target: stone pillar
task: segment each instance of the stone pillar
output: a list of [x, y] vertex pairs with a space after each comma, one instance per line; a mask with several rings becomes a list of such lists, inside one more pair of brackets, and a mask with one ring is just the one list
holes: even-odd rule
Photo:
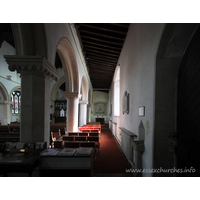
[[20, 142], [42, 142], [46, 141], [48, 147], [50, 139], [50, 83], [52, 79], [57, 80], [60, 74], [57, 71], [54, 66], [43, 57], [41, 56], [4, 56], [9, 66], [10, 71], [16, 71], [21, 74], [21, 112], [20, 135]]
[[5, 101], [0, 101], [0, 119], [1, 125], [4, 125], [4, 106], [3, 102]]
[[67, 132], [77, 132], [78, 130], [78, 108], [79, 100], [81, 96], [78, 92], [64, 92], [65, 97], [67, 100]]
[[0, 100], [0, 117], [1, 125], [6, 125], [10, 123], [10, 106], [12, 103], [13, 102], [9, 101]]
[[91, 105], [89, 103], [87, 106], [87, 122], [91, 122]]
[[82, 127], [80, 126], [86, 125], [87, 121], [87, 107], [88, 101], [84, 100], [81, 100], [79, 101], [80, 107], [79, 122], [79, 126]]

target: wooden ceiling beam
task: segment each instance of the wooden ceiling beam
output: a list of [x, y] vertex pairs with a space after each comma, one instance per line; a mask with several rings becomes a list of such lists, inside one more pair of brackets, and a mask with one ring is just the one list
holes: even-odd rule
[[107, 83], [111, 81], [112, 77], [108, 77], [102, 76], [99, 77], [95, 76], [91, 76], [93, 79], [93, 81], [97, 81]]
[[107, 86], [109, 82], [110, 84], [111, 80], [108, 80], [102, 81], [102, 79], [93, 78], [93, 81], [91, 82], [98, 84], [96, 83], [101, 83], [99, 84]]
[[[102, 70], [105, 70], [106, 73], [111, 73], [111, 74], [114, 73], [114, 69], [106, 68], [106, 67], [99, 67], [99, 66], [95, 66], [93, 65], [92, 67], [89, 68], [89, 74], [90, 72], [93, 72], [93, 69], [95, 73], [97, 70], [96, 69], [102, 69]], [[95, 69], [94, 69], [95, 68]]]
[[115, 70], [115, 67], [105, 66], [107, 65], [95, 64], [91, 64], [87, 67], [93, 68], [91, 67], [95, 67], [107, 69], [113, 71]]
[[116, 51], [107, 49], [94, 46], [88, 45], [84, 45], [84, 47], [87, 47], [101, 50], [115, 53], [120, 54], [121, 50], [120, 51]]
[[111, 64], [99, 61], [97, 61], [89, 59], [88, 61], [88, 65], [98, 65], [107, 67], [114, 68], [116, 67], [115, 64]]
[[[94, 82], [93, 83], [93, 87], [95, 88], [99, 88], [102, 87], [100, 88], [106, 87], [104, 88], [109, 88], [111, 84], [111, 81], [105, 84], [101, 82], [103, 81], [96, 81]], [[109, 85], [109, 86], [108, 87], [108, 85]]]
[[80, 32], [82, 32], [94, 35], [104, 37], [111, 39], [113, 39], [123, 41], [125, 40], [125, 38], [121, 38], [117, 37], [104, 34], [102, 34], [90, 31], [79, 29]]
[[102, 61], [103, 62], [101, 62], [90, 60], [88, 63], [88, 65], [94, 65], [107, 67], [115, 69], [116, 67], [116, 65], [111, 63], [110, 65], [110, 63], [106, 63]]
[[116, 23], [109, 23], [111, 24], [119, 27], [126, 28], [128, 29], [129, 27], [129, 25], [122, 24]]
[[[111, 83], [111, 79], [110, 81], [104, 81], [93, 78], [92, 81], [93, 79], [92, 84], [95, 85], [99, 84], [98, 85], [98, 87], [102, 87], [100, 88], [104, 87], [109, 88]], [[108, 85], [109, 85], [109, 86], [108, 87]], [[96, 87], [97, 86], [95, 86], [95, 87]]]
[[94, 40], [106, 43], [109, 44], [107, 43], [117, 45], [122, 47], [123, 46], [123, 42], [121, 43], [114, 42], [100, 39], [89, 36], [85, 36], [81, 35], [81, 38], [85, 38]]
[[91, 28], [99, 30], [107, 31], [108, 32], [115, 33], [123, 35], [126, 35], [126, 32], [122, 31], [118, 31], [110, 29], [99, 27], [92, 25], [85, 24], [83, 23], [84, 24], [80, 23], [79, 25], [85, 27]]
[[114, 57], [118, 58], [119, 56], [119, 52], [116, 56], [116, 54], [101, 52], [103, 51], [99, 51], [88, 48], [84, 48], [84, 51], [89, 54], [91, 54], [87, 52], [95, 52], [96, 53], [105, 55]]
[[87, 53], [89, 54], [88, 57], [89, 59], [93, 57], [93, 58], [98, 59], [107, 60], [105, 61], [113, 62], [117, 62], [118, 60], [118, 58], [108, 57], [110, 56], [105, 56], [95, 53], [89, 52], [91, 53]]
[[114, 68], [110, 68], [100, 65], [102, 66], [94, 65], [90, 65], [92, 66], [87, 66], [89, 67], [89, 71], [92, 71], [97, 69], [101, 69], [106, 71], [107, 72], [114, 73], [115, 69]]
[[[108, 77], [106, 78], [112, 78], [113, 77], [113, 73], [108, 73], [106, 72], [105, 74], [105, 70], [96, 70], [95, 72], [91, 72], [89, 73], [90, 77], [97, 77], [98, 78], [98, 77], [103, 80], [103, 77], [106, 76]], [[97, 76], [96, 73], [101, 74], [103, 75], [101, 76], [99, 75]]]
[[114, 49], [120, 50], [121, 52], [121, 48], [111, 46], [105, 45], [99, 43], [93, 42], [88, 41], [83, 39], [82, 42], [85, 43], [86, 43], [90, 44], [104, 47]]
[[113, 65], [113, 68], [116, 67], [117, 62], [113, 61], [115, 62], [111, 62], [109, 59], [109, 61], [105, 59], [106, 60], [104, 60], [100, 58], [90, 58], [89, 60], [91, 61], [88, 61], [88, 64], [94, 61], [95, 62], [97, 63], [95, 64], [103, 64], [101, 65], [105, 64], [103, 65], [109, 65], [111, 68]]

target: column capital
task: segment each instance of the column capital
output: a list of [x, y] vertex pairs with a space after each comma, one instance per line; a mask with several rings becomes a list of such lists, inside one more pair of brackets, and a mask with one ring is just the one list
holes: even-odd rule
[[83, 104], [87, 105], [88, 103], [88, 101], [86, 100], [81, 100], [80, 99], [79, 104]]
[[12, 101], [8, 101], [0, 100], [0, 104], [9, 104], [7, 105], [12, 104]]
[[66, 99], [74, 99], [79, 98], [80, 99], [82, 95], [77, 92], [64, 92], [64, 95]]
[[9, 55], [5, 55], [4, 57], [9, 66], [9, 70], [11, 71], [15, 71], [15, 70], [23, 76], [23, 74], [33, 74], [42, 75], [46, 78], [50, 80], [54, 80], [57, 81], [60, 75], [60, 74], [56, 69], [45, 57], [41, 56], [25, 56]]

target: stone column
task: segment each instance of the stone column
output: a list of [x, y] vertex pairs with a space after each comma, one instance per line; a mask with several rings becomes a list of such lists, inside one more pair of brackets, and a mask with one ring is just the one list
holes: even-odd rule
[[46, 141], [48, 147], [50, 139], [50, 83], [52, 79], [57, 80], [60, 74], [57, 71], [54, 66], [43, 57], [41, 56], [4, 56], [9, 66], [10, 71], [16, 71], [21, 74], [21, 112], [20, 135], [20, 142], [42, 142]]
[[87, 121], [87, 107], [88, 101], [86, 100], [81, 100], [79, 101], [80, 107], [79, 122], [79, 126], [82, 127], [80, 126], [86, 125]]
[[91, 105], [89, 103], [87, 106], [87, 122], [91, 122]]
[[64, 92], [65, 97], [67, 100], [67, 132], [77, 132], [78, 130], [78, 106], [79, 100], [81, 96], [78, 92]]
[[1, 101], [0, 99], [0, 119], [1, 125], [4, 125], [4, 101]]
[[0, 117], [1, 125], [6, 125], [10, 123], [10, 106], [12, 103], [12, 101], [8, 101], [0, 100]]

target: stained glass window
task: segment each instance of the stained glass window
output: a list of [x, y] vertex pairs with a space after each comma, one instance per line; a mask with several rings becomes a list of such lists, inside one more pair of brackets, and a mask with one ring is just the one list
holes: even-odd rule
[[11, 96], [12, 100], [12, 113], [17, 114], [21, 113], [20, 112], [21, 106], [21, 95], [19, 91], [14, 91]]

